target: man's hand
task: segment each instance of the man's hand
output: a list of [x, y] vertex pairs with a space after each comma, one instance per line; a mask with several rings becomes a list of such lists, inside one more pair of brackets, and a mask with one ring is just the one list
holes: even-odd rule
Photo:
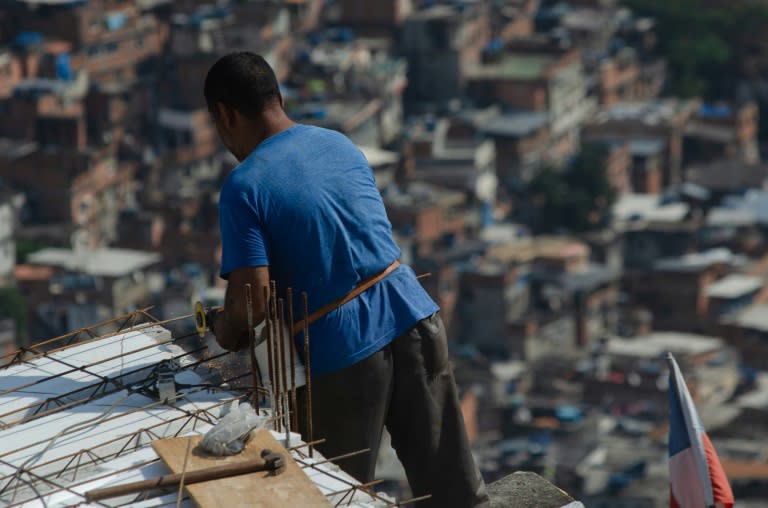
[[259, 267], [251, 267], [234, 270], [229, 275], [224, 308], [213, 316], [212, 330], [220, 346], [231, 351], [239, 351], [247, 347], [249, 340], [248, 311], [246, 301], [246, 284], [251, 284], [252, 316], [252, 326], [257, 326], [266, 316], [266, 303], [264, 299], [264, 287], [269, 288], [269, 272], [266, 266]]

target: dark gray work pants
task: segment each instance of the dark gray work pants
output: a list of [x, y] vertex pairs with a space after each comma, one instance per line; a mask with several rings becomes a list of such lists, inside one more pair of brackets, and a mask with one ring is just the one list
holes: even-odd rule
[[[313, 438], [325, 438], [325, 442], [317, 447], [325, 457], [332, 457], [367, 448], [372, 452], [341, 460], [339, 466], [363, 483], [373, 480], [376, 459], [384, 424], [392, 437], [392, 445], [404, 467], [414, 497], [432, 494], [431, 499], [418, 503], [420, 507], [462, 508], [490, 506], [484, 483], [471, 454], [458, 399], [454, 378], [449, 362], [444, 325], [439, 315], [435, 313], [373, 355], [347, 368], [312, 380]], [[306, 438], [305, 390], [298, 390], [301, 433]]]

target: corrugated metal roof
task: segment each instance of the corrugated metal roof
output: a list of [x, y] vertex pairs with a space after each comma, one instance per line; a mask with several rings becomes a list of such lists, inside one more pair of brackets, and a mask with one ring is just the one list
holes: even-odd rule
[[118, 277], [126, 275], [138, 270], [145, 269], [160, 261], [160, 255], [152, 252], [127, 249], [111, 248], [100, 248], [79, 252], [73, 249], [59, 248], [46, 248], [29, 255], [29, 264], [57, 266], [62, 268], [81, 271], [92, 275], [112, 277]]
[[630, 339], [614, 337], [607, 343], [607, 352], [612, 355], [642, 358], [660, 358], [668, 351], [680, 355], [697, 355], [722, 349], [725, 345], [720, 338], [695, 334], [676, 332], [654, 332], [647, 335]]
[[737, 273], [728, 275], [709, 285], [706, 290], [707, 296], [711, 298], [720, 298], [724, 299], [737, 298], [756, 292], [763, 287], [764, 283], [762, 277], [739, 274]]

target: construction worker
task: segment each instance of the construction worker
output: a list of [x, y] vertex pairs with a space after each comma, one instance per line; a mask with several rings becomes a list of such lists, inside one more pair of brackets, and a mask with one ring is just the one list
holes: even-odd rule
[[[212, 317], [212, 330], [222, 348], [237, 351], [248, 346], [249, 330], [244, 287], [264, 288], [273, 279], [280, 293], [291, 287], [295, 294], [309, 293], [309, 312], [324, 314], [310, 325], [314, 436], [326, 438], [319, 451], [329, 457], [368, 448], [372, 452], [344, 460], [344, 469], [363, 483], [372, 480], [384, 424], [391, 434], [393, 446], [404, 467], [414, 496], [431, 494], [432, 498], [419, 506], [452, 507], [489, 506], [485, 486], [471, 454], [449, 360], [445, 332], [438, 310], [409, 267], [397, 263], [401, 253], [392, 236], [391, 226], [367, 160], [349, 139], [335, 131], [294, 123], [285, 113], [276, 75], [261, 56], [243, 51], [223, 56], [208, 71], [203, 90], [212, 120], [226, 148], [240, 161], [221, 188], [219, 207], [222, 248], [221, 275], [228, 283], [223, 310]], [[252, 323], [260, 323], [266, 314], [263, 291], [253, 291]], [[338, 307], [333, 304], [348, 295], [355, 297]], [[297, 343], [303, 343], [302, 334], [296, 335]], [[300, 425], [308, 420], [300, 414]]]

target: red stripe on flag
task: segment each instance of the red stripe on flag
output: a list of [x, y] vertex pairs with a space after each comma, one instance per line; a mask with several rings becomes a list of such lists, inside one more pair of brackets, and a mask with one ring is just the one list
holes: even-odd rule
[[669, 503], [670, 508], [680, 508], [674, 497], [671, 487], [670, 488], [670, 505]]
[[706, 433], [702, 433], [701, 437], [705, 450], [709, 473], [713, 494], [713, 499], [716, 504], [721, 504], [726, 508], [732, 508], [734, 503], [734, 497], [730, 485], [714, 448]]

